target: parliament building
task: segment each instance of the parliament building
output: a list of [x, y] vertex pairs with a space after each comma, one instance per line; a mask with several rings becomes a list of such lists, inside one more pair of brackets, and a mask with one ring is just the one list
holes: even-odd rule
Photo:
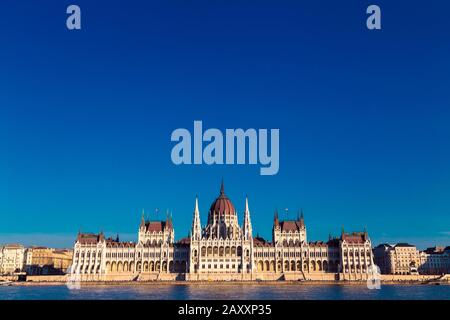
[[326, 242], [308, 242], [303, 212], [294, 220], [280, 220], [276, 211], [274, 216], [271, 242], [253, 234], [249, 203], [246, 197], [242, 225], [239, 224], [237, 210], [226, 194], [222, 183], [219, 195], [209, 208], [206, 225], [202, 226], [198, 201], [196, 197], [189, 237], [176, 241], [171, 217], [167, 217], [164, 221], [148, 221], [142, 217], [138, 232], [137, 242], [122, 242], [117, 238], [105, 238], [104, 233], [94, 234], [79, 233], [75, 242], [73, 253], [73, 262], [70, 272], [72, 280], [87, 281], [243, 281], [308, 280], [366, 280], [372, 271], [373, 262], [372, 245], [366, 231], [346, 233], [343, 229], [340, 237], [331, 238]]

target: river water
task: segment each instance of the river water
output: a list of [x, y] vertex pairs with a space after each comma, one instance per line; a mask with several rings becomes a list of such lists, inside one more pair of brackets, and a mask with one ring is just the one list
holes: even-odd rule
[[160, 285], [153, 285], [123, 286], [118, 285], [110, 286], [84, 286], [78, 289], [70, 289], [66, 286], [0, 286], [0, 300], [39, 300], [43, 299], [58, 300], [93, 300], [97, 299], [106, 300], [128, 300], [132, 299], [147, 300], [213, 300], [217, 299], [230, 300], [356, 300], [362, 299], [367, 300], [403, 300], [407, 299], [418, 300], [450, 300], [450, 285], [382, 285], [380, 290], [369, 290], [365, 285], [296, 285], [230, 284], [222, 285], [218, 284], [198, 285], [193, 284], [185, 285], [170, 285], [166, 284]]

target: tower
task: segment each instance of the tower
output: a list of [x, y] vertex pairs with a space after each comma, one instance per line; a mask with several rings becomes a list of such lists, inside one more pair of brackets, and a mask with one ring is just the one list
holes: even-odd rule
[[246, 197], [245, 204], [244, 220], [243, 224], [244, 238], [246, 240], [251, 240], [252, 238], [252, 227], [249, 209], [248, 202], [248, 197]]
[[200, 215], [198, 205], [198, 197], [196, 196], [195, 202], [195, 206], [194, 210], [192, 226], [191, 239], [197, 241], [201, 239], [201, 226]]
[[140, 231], [144, 231], [145, 230], [145, 226], [144, 209], [143, 209], [141, 218], [140, 229], [139, 227]]
[[242, 273], [252, 273], [254, 264], [253, 257], [253, 246], [252, 227], [249, 208], [248, 202], [248, 198], [246, 195], [245, 204], [244, 217], [242, 237], [242, 242], [243, 254], [241, 258], [242, 260]]

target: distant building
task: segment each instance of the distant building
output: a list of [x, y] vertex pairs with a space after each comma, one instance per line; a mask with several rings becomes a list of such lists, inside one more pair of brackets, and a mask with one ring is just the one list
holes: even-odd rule
[[429, 248], [424, 251], [420, 251], [413, 245], [405, 243], [400, 243], [396, 245], [382, 244], [373, 249], [375, 265], [379, 266], [382, 274], [398, 274], [396, 275], [422, 274], [437, 275], [445, 273], [450, 273], [450, 264], [449, 260], [450, 252], [450, 247], [439, 247]]
[[374, 250], [374, 258], [375, 262], [380, 268], [382, 274], [391, 274], [404, 275], [417, 274], [421, 262], [419, 250], [413, 245], [406, 243], [399, 243], [393, 246], [385, 244], [377, 246]]
[[4, 246], [0, 246], [0, 274], [10, 274], [17, 273], [23, 271], [25, 254], [25, 249], [22, 245], [18, 244], [9, 244]]
[[72, 263], [73, 254], [72, 250], [63, 249], [62, 250], [44, 247], [32, 247], [26, 249], [26, 258], [25, 271], [30, 275], [52, 275], [65, 274]]
[[142, 217], [138, 232], [137, 242], [120, 242], [118, 238], [105, 238], [104, 233], [96, 234], [79, 233], [74, 246], [71, 274], [82, 281], [109, 280], [185, 280], [192, 281], [205, 280], [222, 281], [241, 280], [270, 280], [291, 279], [302, 280], [314, 274], [333, 273], [342, 279], [357, 280], [367, 279], [373, 265], [373, 257], [371, 243], [367, 232], [347, 233], [343, 231], [340, 237], [330, 238], [328, 242], [308, 242], [305, 221], [302, 213], [292, 220], [281, 220], [275, 212], [271, 242], [258, 236], [254, 237], [253, 233], [248, 200], [245, 200], [242, 225], [239, 224], [237, 212], [234, 205], [226, 195], [222, 184], [219, 195], [209, 208], [206, 225], [202, 227], [199, 207], [197, 198], [195, 202], [192, 225], [189, 237], [176, 242], [173, 228], [172, 217], [167, 217], [165, 221], [148, 221]]
[[431, 247], [420, 253], [421, 263], [419, 270], [421, 274], [445, 274], [450, 273], [450, 247]]
[[374, 259], [375, 264], [380, 268], [381, 275], [382, 274], [392, 274], [392, 264], [395, 264], [395, 262], [392, 262], [390, 253], [393, 247], [392, 245], [388, 244], [381, 244], [379, 245], [373, 249]]

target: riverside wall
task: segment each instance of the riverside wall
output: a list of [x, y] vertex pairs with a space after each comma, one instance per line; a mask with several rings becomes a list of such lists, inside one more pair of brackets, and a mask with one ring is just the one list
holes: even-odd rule
[[[27, 276], [25, 282], [44, 283], [49, 282], [56, 283], [60, 282], [63, 283], [70, 281], [93, 282], [160, 282], [231, 282], [301, 282], [334, 282], [338, 283], [345, 282], [363, 282], [367, 281], [367, 275], [354, 275], [350, 277], [348, 275], [329, 273], [298, 273], [297, 272], [282, 275], [274, 273], [260, 274], [256, 275], [236, 274], [231, 275], [205, 274], [198, 274], [194, 275], [186, 274], [172, 274], [144, 273], [137, 276], [132, 274], [92, 275], [85, 275], [77, 277], [66, 275], [49, 275]], [[450, 283], [450, 275], [380, 275], [379, 278], [382, 283], [419, 283], [434, 282], [438, 281], [446, 283]], [[0, 281], [18, 281], [17, 276], [0, 276]]]

